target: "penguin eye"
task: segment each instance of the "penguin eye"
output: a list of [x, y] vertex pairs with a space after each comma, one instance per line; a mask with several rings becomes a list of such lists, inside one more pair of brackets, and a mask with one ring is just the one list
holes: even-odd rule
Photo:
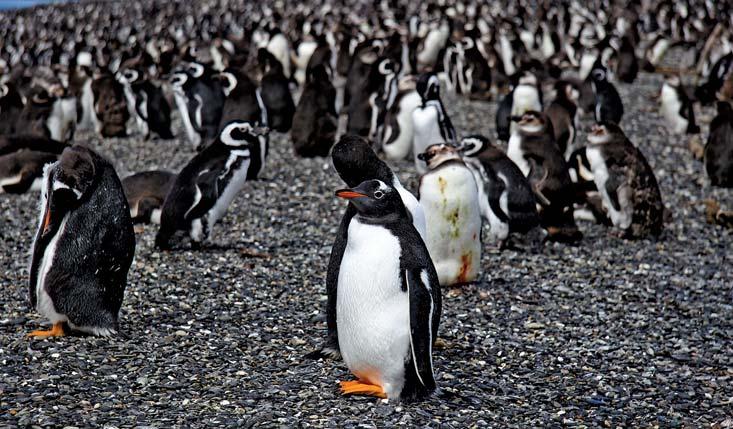
[[382, 199], [384, 196], [384, 192], [380, 190], [376, 190], [374, 193], [374, 197], [377, 199]]

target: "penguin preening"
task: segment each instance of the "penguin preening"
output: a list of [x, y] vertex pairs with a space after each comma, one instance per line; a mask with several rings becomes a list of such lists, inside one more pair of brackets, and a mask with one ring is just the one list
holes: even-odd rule
[[597, 123], [613, 122], [619, 125], [624, 112], [623, 104], [619, 94], [614, 85], [608, 81], [607, 70], [601, 65], [596, 65], [591, 72], [592, 84], [595, 96], [594, 118]]
[[679, 76], [670, 76], [665, 81], [662, 87], [660, 98], [660, 110], [671, 129], [672, 133], [677, 134], [697, 134], [700, 130], [695, 121], [693, 101], [688, 96]]
[[433, 73], [427, 73], [420, 76], [417, 82], [416, 89], [421, 98], [421, 104], [412, 113], [414, 131], [413, 144], [413, 155], [416, 168], [419, 173], [425, 173], [428, 169], [423, 162], [418, 159], [418, 155], [424, 152], [427, 147], [433, 144], [442, 143], [457, 144], [456, 132], [440, 98], [440, 84], [437, 75]]
[[724, 101], [717, 102], [717, 115], [710, 124], [710, 132], [704, 152], [704, 162], [706, 171], [712, 185], [729, 188], [733, 187], [733, 109], [729, 103]]
[[470, 168], [464, 164], [456, 147], [443, 143], [429, 146], [425, 152], [418, 155], [418, 158], [426, 163], [429, 171], [421, 177], [418, 195], [426, 216], [427, 234], [425, 242], [436, 269], [441, 286], [464, 284], [477, 280], [480, 271], [481, 251], [481, 217], [478, 185]]
[[126, 177], [122, 180], [122, 184], [126, 198], [130, 207], [130, 214], [134, 223], [149, 223], [160, 224], [161, 210], [166, 197], [172, 186], [175, 181], [176, 175], [167, 171], [156, 170], [137, 173]]
[[664, 208], [659, 188], [653, 171], [643, 155], [628, 139], [617, 125], [609, 123], [594, 125], [588, 137], [586, 153], [592, 169], [594, 180], [603, 200], [603, 204], [614, 226], [624, 238], [640, 238], [650, 234], [656, 236], [661, 234], [663, 226]]
[[335, 141], [338, 125], [338, 118], [335, 108], [336, 90], [331, 82], [331, 78], [325, 66], [321, 64], [307, 71], [306, 84], [297, 106], [293, 121], [293, 126], [291, 130], [291, 136], [296, 154], [303, 157], [327, 156]]
[[337, 196], [349, 200], [350, 210], [355, 212], [346, 225], [345, 249], [338, 267], [336, 310], [338, 325], [338, 343], [345, 363], [358, 380], [340, 382], [343, 394], [364, 394], [394, 400], [410, 401], [424, 398], [436, 389], [433, 367], [432, 350], [438, 330], [442, 307], [441, 292], [437, 274], [425, 245], [414, 225], [398, 191], [383, 181], [374, 179], [366, 181], [353, 188], [336, 191]]
[[85, 147], [76, 145], [64, 150], [59, 160], [45, 168], [39, 224], [33, 247], [29, 285], [30, 301], [37, 311], [52, 322], [53, 328], [47, 331], [33, 331], [28, 335], [36, 337], [63, 336], [67, 328], [95, 335], [112, 335], [118, 331], [118, 315], [135, 249], [135, 237], [128, 207], [119, 178], [110, 164], [96, 153]]
[[[346, 185], [354, 187], [367, 180], [377, 179], [387, 184], [399, 193], [416, 229], [422, 238], [426, 237], [426, 223], [424, 211], [417, 198], [402, 186], [399, 180], [386, 163], [379, 158], [365, 139], [354, 135], [344, 135], [334, 147], [331, 153], [334, 168]], [[336, 302], [339, 271], [345, 250], [349, 223], [356, 214], [355, 208], [350, 205], [345, 212], [339, 225], [332, 248], [327, 271], [326, 286], [328, 299], [326, 312], [328, 333], [324, 347], [318, 354], [335, 358], [339, 356], [336, 315]]]
[[58, 154], [44, 152], [24, 150], [20, 150], [4, 155], [0, 155], [0, 193], [10, 193], [17, 194], [24, 193], [30, 190], [37, 191], [41, 190], [44, 165], [55, 162], [58, 158]]
[[209, 238], [213, 225], [220, 220], [239, 191], [244, 187], [245, 181], [255, 179], [262, 167], [261, 146], [260, 137], [266, 134], [269, 130], [259, 127], [253, 127], [250, 123], [234, 121], [224, 127], [218, 138], [190, 160], [177, 176], [163, 203], [159, 230], [156, 236], [155, 243], [158, 248], [165, 249], [170, 248], [170, 240], [177, 231], [187, 231], [191, 237], [193, 246], [199, 246]]

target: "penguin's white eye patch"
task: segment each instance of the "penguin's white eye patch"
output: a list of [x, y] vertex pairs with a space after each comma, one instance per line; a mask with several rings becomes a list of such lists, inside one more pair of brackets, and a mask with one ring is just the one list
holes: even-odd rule
[[380, 191], [382, 190], [378, 190], [374, 192], [374, 197], [377, 199], [382, 199], [384, 196], [384, 192]]

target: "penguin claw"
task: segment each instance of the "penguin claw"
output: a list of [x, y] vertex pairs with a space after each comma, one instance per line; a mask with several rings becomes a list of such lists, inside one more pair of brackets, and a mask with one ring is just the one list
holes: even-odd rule
[[339, 381], [342, 395], [356, 394], [361, 395], [374, 396], [384, 399], [388, 398], [381, 386], [364, 383], [359, 380], [354, 380], [352, 381]]
[[25, 336], [28, 338], [39, 338], [60, 337], [65, 336], [65, 334], [62, 321], [53, 325], [52, 329], [48, 330], [35, 330]]

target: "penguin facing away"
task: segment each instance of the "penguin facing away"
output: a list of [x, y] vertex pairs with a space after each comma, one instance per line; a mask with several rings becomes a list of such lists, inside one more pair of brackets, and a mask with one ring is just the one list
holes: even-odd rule
[[609, 123], [594, 125], [588, 137], [588, 144], [586, 154], [592, 168], [594, 180], [603, 200], [603, 204], [614, 226], [622, 237], [631, 238], [640, 238], [650, 234], [656, 236], [660, 235], [663, 227], [664, 207], [657, 181], [651, 168], [643, 155], [628, 139], [617, 125]]
[[263, 48], [258, 51], [258, 62], [263, 74], [260, 84], [260, 89], [262, 100], [267, 109], [269, 126], [274, 130], [280, 132], [286, 132], [290, 131], [295, 110], [295, 105], [289, 87], [289, 81], [283, 71], [282, 65], [270, 52]]
[[337, 191], [337, 196], [348, 200], [356, 213], [348, 223], [345, 251], [339, 266], [336, 313], [339, 326], [338, 341], [345, 364], [358, 380], [341, 382], [341, 391], [345, 394], [364, 394], [389, 399], [409, 401], [421, 399], [433, 392], [436, 387], [433, 370], [432, 349], [438, 331], [442, 302], [440, 284], [428, 250], [414, 226], [398, 192], [386, 183], [379, 180], [369, 180], [354, 188]]
[[35, 191], [41, 190], [44, 166], [54, 162], [58, 159], [58, 155], [53, 153], [22, 150], [0, 156], [0, 193], [8, 193], [17, 194], [24, 193], [30, 190]]
[[[408, 211], [414, 225], [421, 237], [426, 238], [426, 223], [424, 211], [416, 197], [403, 187], [399, 180], [386, 163], [379, 158], [365, 139], [355, 135], [344, 135], [334, 147], [331, 154], [334, 167], [337, 172], [346, 185], [354, 187], [367, 180], [376, 179], [386, 183], [397, 191]], [[346, 210], [339, 225], [332, 248], [327, 271], [326, 286], [328, 299], [326, 312], [328, 333], [324, 347], [314, 355], [335, 358], [339, 357], [336, 314], [336, 301], [339, 272], [345, 249], [349, 223], [356, 214], [356, 209], [350, 204]]]
[[664, 117], [674, 134], [694, 134], [699, 132], [700, 130], [695, 121], [693, 104], [686, 92], [679, 76], [671, 76], [665, 80], [661, 90], [660, 99], [661, 104], [660, 111]]
[[120, 181], [111, 165], [90, 149], [83, 146], [75, 145], [63, 151], [58, 162], [49, 165], [45, 168], [39, 225], [34, 242], [30, 270], [29, 292], [31, 304], [54, 325], [49, 331], [33, 331], [28, 335], [34, 337], [63, 336], [68, 328], [90, 334], [108, 336], [118, 331], [118, 315], [135, 249], [135, 238], [127, 204]]
[[307, 80], [293, 119], [293, 126], [291, 130], [291, 136], [296, 154], [304, 157], [327, 156], [335, 141], [338, 125], [338, 117], [335, 110], [336, 91], [327, 70], [324, 65], [319, 65], [307, 71]]
[[428, 146], [438, 143], [449, 143], [456, 144], [456, 133], [440, 98], [440, 85], [438, 77], [433, 73], [426, 73], [419, 77], [416, 88], [422, 102], [412, 113], [414, 131], [413, 144], [413, 153], [415, 165], [419, 173], [424, 173], [428, 170], [424, 163], [417, 158], [418, 154], [423, 153]]
[[733, 109], [729, 103], [724, 101], [717, 102], [717, 115], [710, 124], [710, 134], [704, 152], [704, 162], [706, 171], [712, 185], [729, 188], [733, 187]]
[[176, 174], [166, 171], [154, 170], [152, 171], [146, 171], [130, 175], [122, 180], [122, 184], [130, 209], [131, 217], [134, 223], [149, 223], [160, 224], [161, 210], [163, 203], [175, 180]]
[[224, 127], [217, 139], [190, 160], [178, 175], [163, 203], [160, 226], [155, 242], [158, 248], [165, 249], [170, 248], [170, 240], [177, 231], [187, 231], [192, 239], [192, 245], [196, 247], [209, 238], [213, 225], [221, 219], [238, 192], [244, 187], [245, 181], [256, 179], [257, 175], [262, 167], [260, 137], [266, 134], [269, 130], [258, 127], [253, 127], [250, 123], [234, 121]]
[[419, 199], [425, 212], [427, 228], [426, 244], [436, 269], [441, 287], [468, 283], [476, 280], [479, 274], [481, 255], [481, 212], [479, 206], [480, 201], [478, 187], [472, 171], [463, 162], [457, 149], [451, 145], [443, 143], [429, 146], [427, 150], [417, 157], [428, 165], [429, 171], [420, 178]]

